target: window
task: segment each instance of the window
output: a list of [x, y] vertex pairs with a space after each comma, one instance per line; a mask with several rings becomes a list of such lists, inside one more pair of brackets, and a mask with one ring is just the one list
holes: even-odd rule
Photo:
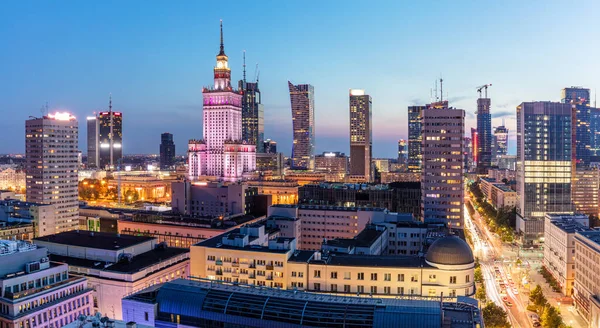
[[428, 295], [430, 297], [435, 297], [436, 295], [436, 290], [432, 288], [430, 290], [429, 288]]
[[404, 295], [404, 287], [397, 287], [397, 293], [400, 295]]
[[314, 276], [315, 278], [319, 278], [321, 277], [321, 273], [320, 270], [314, 270]]
[[364, 293], [364, 286], [360, 285], [358, 286], [357, 287], [357, 292], [360, 293]]
[[149, 321], [149, 314], [148, 312], [144, 312], [144, 319], [145, 321]]
[[346, 293], [350, 293], [351, 291], [351, 286], [349, 285], [344, 285], [344, 292]]
[[418, 274], [413, 274], [411, 277], [411, 282], [418, 282]]
[[470, 275], [466, 275], [466, 280], [465, 278], [466, 283], [469, 283], [470, 281]]
[[296, 272], [294, 271], [292, 271], [291, 275], [292, 277], [296, 277]]
[[320, 283], [314, 283], [314, 290], [316, 291], [320, 291]]
[[398, 274], [398, 281], [400, 282], [404, 282], [404, 274]]
[[350, 280], [351, 278], [351, 273], [349, 272], [345, 272], [344, 275], [344, 279], [346, 280]]
[[362, 273], [358, 273], [357, 278], [359, 280], [364, 280], [364, 273], [360, 272]]
[[429, 277], [429, 282], [436, 282], [437, 278], [436, 280], [436, 275], [432, 274], [430, 274]]
[[451, 290], [449, 296], [452, 297], [456, 297], [456, 290], [452, 289], [454, 290]]
[[376, 294], [377, 292], [377, 286], [371, 286], [371, 289], [370, 287], [371, 294]]
[[384, 287], [384, 293], [387, 294], [391, 294], [391, 287], [387, 286], [389, 287]]
[[384, 281], [391, 281], [391, 274], [389, 273], [385, 273], [384, 276]]
[[377, 273], [371, 273], [371, 280], [373, 281], [377, 281]]
[[332, 284], [331, 287], [331, 292], [337, 292], [337, 284]]
[[337, 272], [331, 272], [331, 279], [337, 279]]
[[303, 278], [303, 272], [298, 272], [298, 276], [299, 278]]
[[451, 276], [450, 279], [450, 284], [456, 284], [457, 279], [456, 278], [458, 277], [454, 276]]

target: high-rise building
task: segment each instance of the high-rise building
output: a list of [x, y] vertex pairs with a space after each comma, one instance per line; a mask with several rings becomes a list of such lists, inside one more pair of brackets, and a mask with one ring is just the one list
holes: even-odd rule
[[590, 143], [590, 156], [600, 156], [600, 108], [590, 107], [590, 128], [591, 132]]
[[575, 143], [576, 163], [577, 166], [587, 166], [590, 161], [592, 135], [591, 124], [590, 90], [586, 88], [576, 87], [562, 88], [561, 97], [561, 102], [563, 103], [575, 105], [576, 109], [576, 120]]
[[96, 116], [88, 116], [87, 119], [87, 168], [97, 168], [99, 163], [98, 162], [98, 120]]
[[[52, 204], [56, 206], [55, 225], [46, 228], [47, 234], [56, 233], [77, 229], [79, 224], [78, 179], [78, 123], [75, 117], [68, 113], [59, 113], [49, 114], [41, 118], [34, 118], [27, 120], [25, 125], [26, 133], [26, 197], [29, 202], [48, 204]], [[39, 224], [45, 225], [44, 217]]]
[[477, 129], [473, 128], [471, 128], [471, 140], [472, 146], [471, 144], [472, 150], [472, 157], [473, 165], [477, 166], [478, 158], [479, 160], [478, 153], [478, 148], [479, 138], [478, 134]]
[[487, 173], [487, 169], [491, 166], [492, 158], [492, 132], [490, 108], [491, 104], [491, 98], [477, 98], [477, 122], [478, 144], [478, 154], [477, 169], [478, 173]]
[[408, 158], [407, 141], [401, 138], [398, 142], [398, 164], [401, 165], [406, 165], [407, 163]]
[[408, 169], [413, 172], [421, 172], [422, 166], [422, 153], [421, 149], [422, 135], [421, 137], [422, 112], [427, 106], [409, 106], [408, 109]]
[[572, 180], [572, 200], [576, 211], [590, 216], [598, 216], [599, 212], [599, 185], [600, 177], [598, 168], [582, 167], [578, 167]]
[[122, 157], [122, 112], [114, 112], [112, 109], [112, 98], [109, 101], [109, 108], [107, 112], [100, 112], [97, 117], [98, 147], [98, 166], [101, 168], [116, 169]]
[[473, 167], [473, 156], [472, 143], [472, 139], [469, 137], [464, 137], [463, 145], [464, 163], [464, 172], [466, 173], [470, 172]]
[[364, 176], [364, 181], [369, 182], [372, 180], [372, 170], [371, 166], [372, 150], [372, 101], [371, 96], [365, 94], [365, 90], [354, 89], [350, 89], [349, 101], [350, 119], [350, 175], [355, 177], [360, 176]]
[[238, 181], [242, 179], [242, 173], [254, 171], [256, 167], [256, 144], [250, 144], [242, 140], [242, 103], [243, 91], [233, 89], [231, 85], [231, 71], [228, 65], [228, 58], [224, 51], [222, 22], [221, 24], [221, 36], [220, 51], [216, 58], [216, 65], [214, 69], [214, 86], [203, 88], [203, 140], [190, 140], [188, 147], [188, 162], [189, 170], [188, 175], [190, 179], [194, 180], [201, 176], [216, 176], [228, 181]]
[[291, 169], [310, 170], [314, 169], [315, 130], [314, 109], [314, 87], [309, 84], [303, 84], [295, 85], [288, 81], [288, 85], [290, 94], [293, 129], [293, 140], [291, 162]]
[[277, 142], [273, 140], [269, 139], [266, 139], [264, 142], [264, 151], [265, 153], [276, 154], [277, 152]]
[[264, 153], [264, 108], [261, 102], [261, 94], [258, 81], [254, 82], [246, 82], [245, 63], [245, 55], [244, 57], [244, 78], [238, 82], [239, 90], [243, 91], [242, 104], [242, 140], [250, 144], [256, 145], [256, 153]]
[[423, 170], [421, 175], [422, 203], [421, 208], [424, 222], [444, 222], [451, 228], [463, 229], [464, 225], [463, 207], [464, 189], [463, 183], [464, 179], [463, 170], [464, 165], [463, 154], [463, 143], [465, 111], [460, 109], [431, 107], [422, 111], [423, 132], [422, 136]]
[[160, 155], [160, 166], [163, 170], [171, 168], [174, 164], [176, 154], [175, 151], [175, 145], [173, 140], [173, 136], [170, 132], [161, 134]]
[[522, 233], [523, 243], [532, 243], [543, 235], [544, 229], [543, 219], [546, 213], [573, 213], [573, 206], [571, 198], [571, 182], [574, 172], [574, 168], [572, 164], [574, 145], [573, 135], [575, 112], [574, 106], [570, 104], [551, 102], [523, 102], [517, 108], [517, 192], [519, 196], [519, 201], [517, 205], [517, 232]]
[[499, 156], [507, 155], [508, 145], [508, 129], [504, 125], [496, 127], [494, 131], [494, 142], [493, 149], [492, 162], [497, 163]]

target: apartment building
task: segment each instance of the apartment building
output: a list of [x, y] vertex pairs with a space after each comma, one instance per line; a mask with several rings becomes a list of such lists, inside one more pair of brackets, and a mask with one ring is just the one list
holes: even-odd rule
[[600, 275], [598, 274], [600, 271], [600, 231], [586, 231], [576, 233], [574, 238], [575, 240], [575, 271], [574, 296], [575, 306], [578, 312], [588, 321], [589, 327], [596, 327], [600, 326]]

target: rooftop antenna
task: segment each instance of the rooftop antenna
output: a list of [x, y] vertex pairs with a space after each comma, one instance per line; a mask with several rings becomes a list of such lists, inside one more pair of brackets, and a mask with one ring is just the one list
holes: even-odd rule
[[109, 112], [112, 112], [112, 93], [109, 93]]
[[246, 65], [245, 56], [246, 52], [244, 49], [243, 54], [243, 79], [245, 85], [246, 82]]
[[437, 81], [435, 81], [434, 83], [434, 87], [435, 101], [433, 102], [437, 102], [439, 98], [438, 97], [438, 92], [437, 94], [438, 88]]
[[440, 77], [440, 102], [444, 101], [443, 100], [443, 79], [444, 78]]
[[220, 51], [219, 55], [224, 55], [224, 49], [223, 32], [222, 19], [220, 19]]
[[257, 62], [255, 69], [255, 78], [257, 85], [259, 81], [260, 70], [259, 69], [259, 65]]

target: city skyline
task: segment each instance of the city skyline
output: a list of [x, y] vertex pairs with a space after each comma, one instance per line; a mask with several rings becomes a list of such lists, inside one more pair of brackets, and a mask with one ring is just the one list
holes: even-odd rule
[[[0, 55], [0, 70], [9, 82], [4, 89], [5, 111], [17, 111], [0, 123], [7, 136], [0, 153], [24, 153], [22, 121], [30, 115], [38, 116], [39, 108], [48, 100], [51, 110], [71, 111], [82, 125], [86, 116], [106, 109], [106, 96], [112, 92], [115, 107], [136, 122], [135, 126], [124, 123], [124, 154], [156, 153], [155, 145], [144, 141], [157, 139], [164, 130], [174, 131], [178, 149], [186, 149], [186, 141], [202, 134], [201, 87], [207, 84], [215, 53], [218, 20], [222, 18], [227, 33], [232, 79], [242, 78], [242, 53], [246, 50], [249, 81], [253, 81], [256, 61], [261, 72], [261, 88], [265, 110], [265, 138], [275, 139], [286, 156], [291, 154], [292, 135], [289, 97], [285, 82], [308, 83], [315, 86], [316, 154], [326, 151], [349, 152], [347, 90], [353, 87], [370, 90], [373, 100], [373, 156], [396, 158], [398, 139], [408, 139], [407, 106], [429, 104], [430, 89], [442, 73], [450, 105], [466, 111], [466, 129], [475, 126], [476, 86], [493, 82], [492, 127], [499, 126], [503, 117], [510, 132], [510, 153], [515, 154], [516, 106], [524, 101], [537, 100], [559, 101], [561, 88], [578, 85], [595, 90], [597, 79], [587, 73], [598, 67], [583, 54], [561, 51], [562, 45], [555, 41], [567, 34], [572, 42], [588, 45], [594, 31], [584, 24], [599, 5], [592, 2], [582, 4], [577, 14], [566, 10], [565, 4], [545, 2], [543, 11], [534, 4], [512, 2], [511, 6], [490, 3], [487, 11], [495, 14], [475, 14], [473, 6], [447, 3], [435, 8], [411, 7], [395, 3], [356, 10], [332, 13], [337, 4], [321, 4], [305, 8], [311, 19], [295, 18], [291, 4], [260, 5], [223, 12], [215, 5], [142, 6], [123, 4], [116, 10], [110, 4], [43, 4], [31, 9], [16, 3], [7, 5], [0, 32], [9, 50]], [[452, 50], [439, 57], [435, 52], [406, 51], [422, 48], [425, 43]], [[448, 28], [440, 29], [440, 24], [419, 24], [416, 33], [413, 25], [426, 17], [432, 21], [448, 20]], [[572, 63], [569, 70], [548, 70], [552, 65], [567, 60]], [[364, 48], [357, 51], [350, 40], [369, 39]], [[364, 13], [368, 18], [351, 26], [345, 22]], [[295, 38], [289, 38], [290, 33], [299, 29], [304, 23], [307, 27]], [[255, 26], [251, 41], [244, 35], [248, 26]], [[536, 11], [536, 23], [524, 20], [531, 11]], [[86, 150], [86, 135], [80, 135], [80, 150]], [[472, 51], [484, 46], [488, 53]], [[540, 57], [540, 49], [553, 55]], [[568, 33], [573, 29], [581, 30], [575, 36]], [[534, 40], [522, 35], [537, 35]], [[465, 71], [478, 72], [466, 76]], [[470, 23], [461, 22], [468, 16]]]

